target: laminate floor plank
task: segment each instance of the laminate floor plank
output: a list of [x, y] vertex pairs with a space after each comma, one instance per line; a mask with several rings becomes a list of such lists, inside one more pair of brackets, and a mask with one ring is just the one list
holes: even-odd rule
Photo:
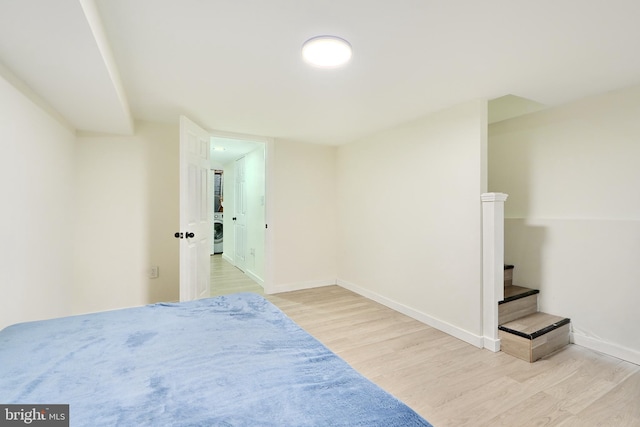
[[222, 254], [215, 254], [210, 257], [211, 273], [210, 271], [211, 285], [210, 296], [217, 296], [240, 292], [252, 292], [261, 295], [265, 295], [262, 286], [257, 283], [232, 264], [222, 258]]
[[562, 427], [577, 425], [620, 426], [640, 426], [640, 372], [636, 370], [633, 374], [630, 375], [581, 411], [574, 418], [569, 420], [566, 424], [561, 424]]
[[531, 396], [519, 404], [513, 407], [490, 420], [488, 424], [492, 426], [500, 426], [509, 427], [525, 425], [538, 426], [550, 426], [557, 425], [571, 417], [571, 413], [562, 409], [561, 401], [543, 392], [539, 392]]

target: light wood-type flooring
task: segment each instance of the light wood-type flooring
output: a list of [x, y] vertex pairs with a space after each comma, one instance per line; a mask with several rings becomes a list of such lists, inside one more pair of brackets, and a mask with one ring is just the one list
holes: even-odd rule
[[240, 270], [227, 261], [223, 259], [221, 254], [211, 255], [211, 271], [210, 275], [211, 279], [211, 288], [210, 295], [213, 296], [223, 295], [238, 292], [254, 292], [263, 295], [263, 288], [253, 280], [247, 276]]
[[[475, 347], [377, 303], [337, 286], [326, 287], [265, 296], [302, 327], [336, 353], [362, 374], [410, 406], [436, 427], [481, 426], [572, 426], [640, 426], [640, 366], [609, 357], [576, 345], [571, 345], [543, 359], [531, 364], [500, 352], [494, 353]], [[223, 288], [233, 291], [232, 285]]]

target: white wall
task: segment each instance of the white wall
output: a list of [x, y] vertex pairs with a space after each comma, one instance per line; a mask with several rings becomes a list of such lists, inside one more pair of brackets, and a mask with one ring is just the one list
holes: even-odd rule
[[68, 315], [72, 310], [71, 296], [73, 277], [72, 259], [74, 198], [74, 133], [51, 117], [0, 76], [0, 196], [2, 200], [0, 217], [0, 329], [17, 322]]
[[273, 145], [273, 182], [267, 203], [273, 216], [269, 225], [269, 231], [273, 241], [270, 246], [273, 250], [273, 292], [335, 284], [337, 275], [336, 264], [337, 241], [336, 232], [336, 214], [341, 208], [336, 199], [336, 147], [331, 146], [307, 144], [281, 140], [276, 140]]
[[[179, 227], [178, 130], [176, 126], [160, 125], [141, 122], [137, 124], [136, 135], [129, 137], [101, 136], [83, 136], [78, 138], [76, 149], [77, 153], [76, 182], [78, 201], [76, 216], [76, 233], [74, 307], [77, 312], [95, 311], [140, 305], [161, 300], [179, 300], [179, 242], [172, 236]], [[159, 278], [148, 279], [148, 270], [151, 265], [159, 266]]]
[[636, 329], [640, 322], [640, 312], [637, 307], [640, 295], [640, 139], [640, 86], [591, 98], [556, 108], [491, 125], [489, 142], [490, 190], [510, 194], [505, 206], [505, 261], [515, 265], [514, 283], [540, 289], [540, 305], [542, 310], [571, 318], [575, 342], [640, 364], [640, 336]]
[[481, 193], [486, 192], [486, 102], [478, 101], [458, 106], [359, 141], [339, 147], [337, 167], [337, 197], [332, 200], [338, 215], [338, 276], [340, 284], [416, 317], [478, 346], [482, 346], [481, 267]]
[[[2, 117], [0, 124], [3, 196], [12, 202], [0, 211], [2, 230], [1, 306], [2, 326], [19, 321], [125, 307], [178, 298], [178, 242], [172, 235], [178, 228], [178, 127], [139, 122], [132, 137], [74, 135], [5, 83], [0, 81]], [[441, 218], [444, 207], [452, 205], [449, 197], [443, 197], [450, 187], [436, 184], [441, 175], [424, 174], [424, 165], [436, 166], [447, 158], [453, 168], [445, 173], [455, 189], [472, 188], [461, 192], [463, 206], [479, 213], [480, 175], [476, 103], [373, 138], [365, 145], [355, 144], [340, 154], [344, 182], [337, 182], [336, 147], [277, 141], [273, 144], [273, 193], [270, 200], [273, 217], [270, 225], [274, 261], [273, 292], [336, 283], [338, 257], [345, 255], [338, 245], [348, 241], [337, 237], [337, 215], [361, 212], [360, 199], [336, 195], [342, 185], [351, 186], [361, 180], [368, 186], [356, 186], [358, 195], [375, 200], [375, 207], [360, 218], [369, 226], [349, 228], [347, 236], [357, 230], [355, 245], [376, 251], [375, 243], [388, 234], [384, 223], [390, 214], [398, 222], [400, 209], [393, 207], [393, 197], [371, 186], [372, 180], [387, 185], [388, 189], [404, 188], [406, 160], [426, 153], [425, 163], [418, 161], [419, 180], [427, 176], [435, 179], [427, 185], [435, 204], [412, 192], [408, 200], [418, 200], [418, 207], [440, 206], [429, 215]], [[431, 298], [430, 288], [442, 286], [440, 282], [427, 285], [401, 282], [405, 279], [388, 255], [406, 260], [385, 243], [374, 259], [368, 259], [354, 277], [350, 273], [360, 260], [347, 255], [341, 276], [363, 286], [371, 285], [382, 294], [403, 302], [403, 296], [429, 295], [413, 307], [420, 311]], [[458, 284], [478, 268], [478, 216], [475, 225], [458, 227], [458, 221], [452, 221], [456, 228], [473, 230], [463, 246], [448, 247], [449, 260], [457, 267], [439, 276], [447, 276], [448, 295], [459, 291]], [[384, 277], [400, 278], [390, 289], [378, 289], [379, 279], [367, 280], [372, 266]], [[402, 148], [392, 160], [380, 150], [389, 137]], [[476, 255], [475, 264], [459, 269], [467, 251]], [[150, 265], [160, 266], [160, 278], [150, 280], [146, 274]], [[349, 168], [359, 171], [362, 160], [376, 162], [360, 174], [351, 174]], [[421, 283], [428, 274], [419, 263], [413, 274]], [[425, 246], [411, 234], [405, 246]], [[479, 289], [470, 292], [479, 302]], [[475, 272], [472, 282], [479, 283], [479, 273]], [[431, 237], [450, 238], [438, 232]], [[423, 231], [427, 222], [417, 228]]]
[[148, 193], [146, 200], [149, 214], [147, 226], [149, 231], [149, 237], [146, 243], [149, 256], [149, 264], [159, 266], [160, 277], [148, 281], [148, 302], [179, 300], [179, 240], [174, 237], [174, 233], [179, 230], [179, 130], [178, 126], [156, 124], [139, 122], [136, 128], [139, 135], [144, 139], [147, 151]]

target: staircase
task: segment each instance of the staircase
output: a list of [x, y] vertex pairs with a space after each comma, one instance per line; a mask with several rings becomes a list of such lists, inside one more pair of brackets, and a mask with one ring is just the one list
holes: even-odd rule
[[529, 362], [533, 362], [552, 353], [569, 344], [570, 319], [545, 313], [538, 312], [538, 298], [539, 290], [513, 285], [513, 265], [504, 265], [504, 300], [499, 302], [498, 310], [499, 314], [499, 335], [502, 351], [513, 356]]

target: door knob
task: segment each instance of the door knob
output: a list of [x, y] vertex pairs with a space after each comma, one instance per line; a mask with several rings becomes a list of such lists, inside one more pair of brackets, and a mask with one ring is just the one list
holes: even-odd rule
[[187, 232], [186, 234], [186, 238], [192, 238], [196, 235], [192, 232]]

